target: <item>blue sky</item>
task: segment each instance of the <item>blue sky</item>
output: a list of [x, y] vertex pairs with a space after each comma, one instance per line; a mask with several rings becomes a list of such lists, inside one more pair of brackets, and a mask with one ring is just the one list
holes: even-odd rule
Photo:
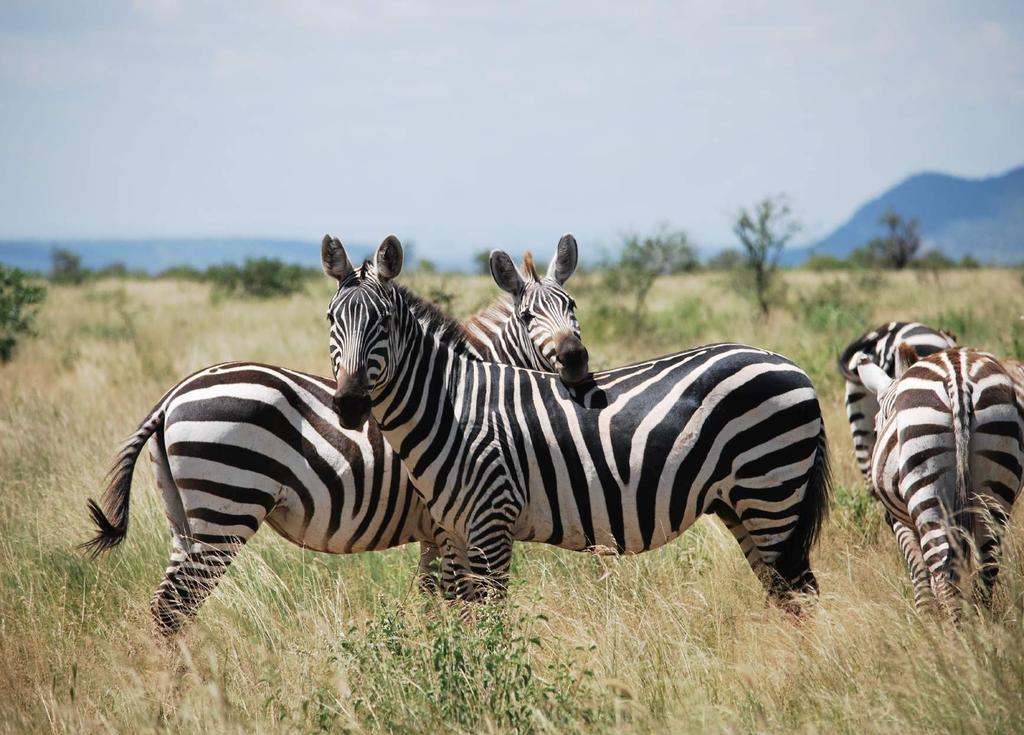
[[421, 255], [449, 256], [486, 247], [541, 248], [573, 230], [584, 248], [612, 245], [624, 230], [646, 231], [665, 221], [686, 229], [703, 246], [729, 243], [731, 213], [765, 194], [787, 191], [805, 225], [805, 240], [824, 235], [861, 203], [912, 172], [929, 169], [980, 177], [1024, 163], [1024, 3], [1018, 2], [466, 2], [244, 2], [4, 2], [0, 3], [0, 237], [278, 236], [317, 239], [328, 229], [351, 241], [371, 242], [392, 231], [417, 242]]

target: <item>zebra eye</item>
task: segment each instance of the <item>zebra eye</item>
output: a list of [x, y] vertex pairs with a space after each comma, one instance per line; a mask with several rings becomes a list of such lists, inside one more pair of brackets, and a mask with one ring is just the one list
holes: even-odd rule
[[529, 310], [523, 310], [520, 315], [521, 320], [526, 324], [529, 324], [533, 320], [534, 316]]
[[569, 302], [569, 309], [573, 310], [574, 311], [576, 310], [577, 306], [576, 302], [572, 299], [570, 299]]
[[329, 312], [328, 312], [326, 316], [328, 322], [332, 325], [334, 324], [334, 317], [333, 313]]

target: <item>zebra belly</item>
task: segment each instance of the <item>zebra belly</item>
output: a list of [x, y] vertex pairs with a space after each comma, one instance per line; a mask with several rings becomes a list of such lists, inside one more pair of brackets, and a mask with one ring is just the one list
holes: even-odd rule
[[276, 531], [292, 542], [313, 550], [339, 554], [386, 548], [415, 540], [430, 540], [428, 515], [392, 454], [380, 458], [384, 467], [376, 468], [373, 457], [364, 452], [357, 480], [342, 453], [324, 446], [300, 449], [258, 426], [239, 422], [169, 420], [164, 433], [170, 468], [187, 513], [236, 517], [238, 523], [224, 531], [231, 534], [245, 526], [258, 526], [264, 517]]

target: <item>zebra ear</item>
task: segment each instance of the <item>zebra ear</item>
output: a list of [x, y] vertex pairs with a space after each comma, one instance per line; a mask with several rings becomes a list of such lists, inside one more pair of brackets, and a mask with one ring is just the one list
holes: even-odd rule
[[326, 274], [340, 282], [353, 272], [353, 268], [344, 247], [339, 239], [326, 233], [322, 240], [321, 251], [322, 268]]
[[404, 256], [402, 246], [399, 240], [395, 235], [391, 234], [386, 237], [378, 247], [374, 259], [378, 279], [382, 281], [390, 281], [399, 275], [402, 269]]
[[508, 254], [500, 250], [495, 250], [491, 252], [489, 263], [492, 276], [497, 285], [503, 290], [518, 298], [525, 288], [525, 280]]
[[572, 234], [566, 233], [559, 241], [554, 255], [547, 270], [546, 276], [563, 285], [576, 270], [578, 259], [578, 248], [576, 240]]
[[883, 393], [893, 382], [893, 379], [888, 376], [879, 366], [869, 360], [865, 357], [856, 368], [861, 381], [867, 389], [876, 395]]
[[896, 358], [895, 373], [896, 378], [900, 378], [908, 368], [920, 359], [914, 347], [906, 342], [903, 342], [898, 345]]

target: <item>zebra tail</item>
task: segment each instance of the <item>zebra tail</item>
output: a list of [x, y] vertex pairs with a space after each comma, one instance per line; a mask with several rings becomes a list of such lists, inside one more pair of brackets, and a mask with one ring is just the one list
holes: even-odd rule
[[79, 545], [94, 559], [121, 543], [127, 535], [130, 493], [135, 464], [141, 451], [152, 434], [163, 425], [165, 414], [163, 400], [157, 407], [152, 411], [133, 434], [122, 445], [107, 476], [107, 485], [102, 498], [103, 507], [90, 497], [87, 505], [91, 518], [97, 529], [96, 535], [88, 541]]
[[970, 449], [971, 427], [974, 410], [973, 396], [969, 383], [965, 380], [962, 391], [958, 391], [951, 381], [947, 383], [951, 406], [955, 448], [956, 476], [956, 486], [951, 509], [952, 519], [974, 537], [976, 521], [976, 514], [969, 512], [972, 483], [970, 468]]
[[832, 483], [832, 477], [824, 418], [822, 417], [818, 440], [817, 453], [808, 478], [807, 488], [801, 505], [799, 517], [791, 537], [801, 550], [803, 558], [807, 558], [816, 544], [829, 512]]

